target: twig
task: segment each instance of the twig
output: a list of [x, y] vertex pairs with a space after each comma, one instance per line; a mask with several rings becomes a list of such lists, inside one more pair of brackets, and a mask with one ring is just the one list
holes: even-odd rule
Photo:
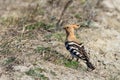
[[57, 22], [56, 25], [56, 29], [58, 30], [60, 25], [62, 25], [60, 23], [62, 19], [62, 17], [70, 4], [74, 1], [73, 0], [69, 0], [65, 5], [63, 11], [61, 13], [60, 17]]

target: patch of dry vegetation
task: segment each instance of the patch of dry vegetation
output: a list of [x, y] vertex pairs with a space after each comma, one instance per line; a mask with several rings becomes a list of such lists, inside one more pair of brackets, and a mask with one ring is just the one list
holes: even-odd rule
[[[61, 18], [61, 29], [64, 24], [73, 23], [77, 23], [82, 25], [80, 26], [83, 26], [77, 36], [82, 41], [89, 46], [91, 54], [90, 53], [91, 60], [95, 65], [96, 66], [96, 70], [90, 74], [91, 73], [87, 72], [86, 65], [85, 67], [81, 60], [80, 63], [73, 61], [70, 62], [68, 57], [68, 53], [64, 47], [65, 33], [61, 30], [56, 31], [56, 24], [60, 18], [61, 13], [67, 1], [57, 0], [24, 0], [18, 1], [12, 0], [11, 4], [7, 5], [8, 3], [4, 3], [5, 5], [1, 5], [1, 8], [6, 8], [1, 10], [6, 14], [2, 15], [0, 11], [1, 18], [0, 16], [0, 28], [1, 26], [0, 35], [0, 76], [8, 75], [8, 78], [17, 80], [19, 78], [16, 78], [15, 74], [21, 76], [22, 76], [23, 80], [24, 80], [29, 77], [29, 79], [34, 80], [34, 79], [41, 80], [53, 80], [53, 79], [57, 80], [58, 78], [61, 79], [61, 75], [62, 73], [65, 78], [66, 74], [71, 75], [72, 73], [75, 77], [70, 79], [75, 80], [81, 75], [75, 76], [80, 73], [84, 77], [80, 79], [86, 80], [86, 75], [91, 79], [95, 78], [97, 80], [97, 79], [114, 80], [119, 80], [120, 71], [119, 70], [119, 50], [115, 47], [118, 46], [117, 43], [119, 44], [119, 33], [118, 24], [119, 26], [118, 20], [114, 19], [112, 19], [108, 16], [103, 19], [100, 18], [96, 15], [101, 15], [102, 13], [101, 2], [98, 2], [101, 0], [96, 0], [95, 2], [91, 0], [79, 0], [73, 1], [71, 5], [67, 8], [64, 14]], [[47, 63], [52, 63], [52, 66], [55, 66], [54, 69], [48, 69], [46, 68], [50, 65], [45, 64], [41, 64], [40, 62]], [[24, 68], [18, 68], [17, 71], [14, 67], [16, 66], [23, 66], [29, 68], [24, 71]], [[111, 48], [108, 46], [113, 46], [114, 50]], [[114, 45], [113, 43], [112, 45], [110, 41], [114, 42]], [[101, 20], [105, 21], [107, 22], [101, 22]], [[46, 69], [40, 67], [44, 66]], [[60, 70], [57, 72], [56, 68]], [[89, 27], [90, 28], [85, 28], [85, 26]], [[111, 29], [112, 26], [115, 30]], [[62, 70], [67, 72], [59, 72], [62, 71]], [[69, 79], [70, 75], [66, 78]], [[101, 12], [100, 14], [99, 12], [99, 8]], [[49, 74], [53, 74], [50, 77]], [[22, 70], [21, 69], [23, 70], [23, 72], [18, 70]], [[68, 67], [70, 68], [72, 69], [68, 69]], [[70, 73], [66, 73], [69, 72], [70, 70]], [[111, 17], [114, 18], [114, 16]], [[101, 23], [101, 25], [98, 24]], [[20, 4], [19, 6], [17, 5]], [[108, 24], [107, 26], [105, 25]], [[62, 68], [60, 67], [63, 66]], [[21, 78], [20, 76], [19, 79]]]

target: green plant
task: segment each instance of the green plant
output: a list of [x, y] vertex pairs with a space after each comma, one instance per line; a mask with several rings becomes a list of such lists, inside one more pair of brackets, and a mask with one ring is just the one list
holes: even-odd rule
[[52, 34], [48, 34], [43, 37], [47, 40], [50, 40], [52, 36]]
[[40, 53], [46, 52], [50, 52], [51, 50], [51, 48], [49, 47], [38, 46], [35, 50], [35, 52]]
[[0, 51], [1, 54], [7, 54], [11, 53], [10, 46], [10, 45], [12, 41], [4, 41], [0, 46], [1, 50]]
[[75, 18], [81, 19], [81, 15], [79, 14], [75, 14]]
[[77, 69], [79, 66], [79, 62], [74, 61], [70, 61], [66, 60], [64, 64], [65, 66], [70, 68]]
[[38, 68], [34, 69], [30, 69], [29, 71], [25, 72], [26, 74], [35, 78], [39, 78], [41, 80], [49, 80], [48, 77], [47, 77], [43, 74], [41, 73], [45, 70], [44, 69]]
[[8, 58], [4, 61], [4, 65], [10, 64], [10, 63], [14, 62], [16, 58], [14, 57], [10, 57]]
[[57, 40], [62, 41], [62, 36], [59, 34], [55, 34], [53, 35]]
[[24, 39], [28, 38], [29, 39], [36, 39], [37, 37], [37, 32], [33, 31], [29, 31], [28, 33], [22, 35], [23, 40]]
[[89, 20], [85, 20], [87, 21], [83, 21], [81, 24], [82, 27], [89, 27], [91, 23], [91, 21]]
[[51, 70], [50, 73], [55, 76], [58, 75], [56, 73]]
[[53, 38], [57, 39], [59, 41], [64, 41], [63, 38], [64, 37], [66, 36], [62, 33], [55, 33], [51, 35], [53, 36]]
[[31, 30], [29, 31], [37, 29], [42, 28], [46, 30], [50, 29], [54, 27], [55, 26], [51, 24], [47, 24], [43, 22], [37, 22], [26, 26], [26, 30]]
[[65, 37], [65, 36], [62, 32], [58, 32], [56, 33], [51, 33], [44, 36], [45, 39], [49, 41], [49, 40], [54, 39], [58, 41], [59, 41], [63, 42]]
[[84, 4], [86, 1], [87, 0], [80, 0], [81, 4]]
[[10, 16], [6, 18], [2, 18], [2, 24], [6, 26], [8, 26], [12, 24], [15, 24], [16, 23], [16, 19], [12, 16]]

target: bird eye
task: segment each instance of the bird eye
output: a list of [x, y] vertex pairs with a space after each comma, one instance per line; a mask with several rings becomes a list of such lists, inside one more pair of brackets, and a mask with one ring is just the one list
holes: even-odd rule
[[65, 27], [68, 29], [70, 27]]

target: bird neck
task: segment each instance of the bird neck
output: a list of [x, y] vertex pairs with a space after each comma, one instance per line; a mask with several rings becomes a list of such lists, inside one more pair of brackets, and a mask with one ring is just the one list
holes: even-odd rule
[[66, 35], [67, 33], [66, 37], [66, 41], [71, 41], [78, 42], [78, 41], [74, 33], [74, 31], [68, 32], [66, 30]]

